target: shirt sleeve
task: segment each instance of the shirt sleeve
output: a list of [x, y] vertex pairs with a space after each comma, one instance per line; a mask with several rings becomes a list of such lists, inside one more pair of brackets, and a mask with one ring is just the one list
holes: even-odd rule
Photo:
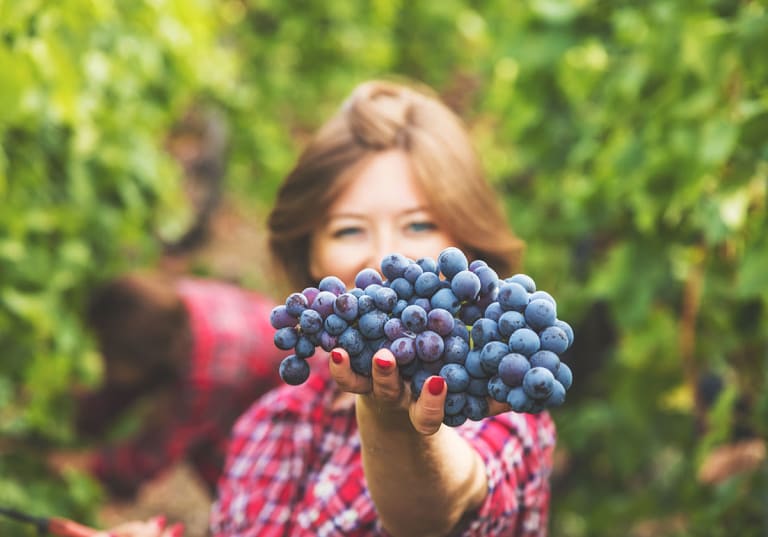
[[550, 494], [549, 482], [552, 466], [552, 459], [555, 442], [555, 429], [548, 412], [536, 415], [509, 412], [482, 421], [477, 429], [462, 430], [462, 434], [476, 449], [485, 464], [488, 483], [488, 493], [484, 502], [461, 534], [464, 537], [482, 537], [514, 535], [518, 537], [543, 537], [547, 536]]

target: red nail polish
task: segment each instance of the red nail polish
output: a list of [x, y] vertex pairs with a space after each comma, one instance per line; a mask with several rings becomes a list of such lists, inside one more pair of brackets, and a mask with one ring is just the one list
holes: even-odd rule
[[433, 376], [428, 379], [428, 388], [429, 392], [433, 395], [438, 395], [442, 392], [445, 385], [445, 382], [443, 378], [439, 376]]
[[167, 521], [166, 516], [162, 515], [158, 515], [158, 516], [154, 518], [154, 520], [157, 525], [160, 529], [164, 529]]
[[343, 356], [341, 352], [336, 350], [332, 350], [334, 351], [331, 351], [331, 357], [334, 363], [339, 364], [343, 361]]
[[182, 537], [184, 532], [185, 527], [184, 524], [179, 522], [179, 523], [174, 524], [170, 529], [170, 533], [171, 537]]
[[378, 367], [384, 370], [388, 370], [392, 368], [395, 364], [391, 361], [375, 355], [374, 360], [377, 366]]

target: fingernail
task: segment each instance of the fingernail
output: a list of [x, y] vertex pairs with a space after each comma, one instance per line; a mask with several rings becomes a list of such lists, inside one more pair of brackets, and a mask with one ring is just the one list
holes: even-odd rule
[[394, 366], [394, 362], [378, 356], [374, 356], [374, 360], [377, 366], [378, 367], [384, 370], [388, 370], [392, 368]]
[[433, 395], [437, 395], [441, 394], [445, 385], [445, 381], [442, 377], [438, 376], [432, 376], [428, 381], [428, 388], [429, 392]]
[[343, 361], [343, 356], [341, 352], [337, 350], [333, 350], [332, 352], [331, 350], [331, 357], [334, 363], [339, 364]]
[[184, 524], [179, 522], [179, 523], [174, 524], [170, 529], [170, 537], [183, 537], [184, 527], [185, 529]]
[[164, 529], [166, 525], [167, 520], [165, 515], [159, 515], [154, 518], [154, 520], [156, 524], [160, 529]]

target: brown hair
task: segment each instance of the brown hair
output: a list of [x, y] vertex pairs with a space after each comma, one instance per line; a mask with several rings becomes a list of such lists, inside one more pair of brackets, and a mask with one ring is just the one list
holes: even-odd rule
[[309, 245], [311, 233], [322, 224], [333, 201], [355, 175], [353, 171], [378, 151], [400, 149], [408, 156], [417, 182], [431, 203], [431, 210], [439, 225], [459, 242], [458, 246], [471, 258], [482, 258], [504, 278], [517, 268], [524, 244], [510, 230], [498, 196], [486, 180], [465, 128], [459, 118], [428, 89], [386, 81], [369, 81], [358, 86], [334, 116], [322, 126], [299, 157], [295, 166], [283, 182], [268, 221], [269, 247], [279, 270], [283, 271], [292, 285], [302, 287], [315, 284], [309, 272]]
[[125, 275], [103, 283], [94, 289], [88, 301], [85, 318], [88, 328], [93, 332], [109, 371], [110, 363], [122, 363], [151, 373], [158, 370], [174, 370], [186, 363], [192, 348], [192, 338], [187, 311], [172, 282], [155, 275], [137, 273]]

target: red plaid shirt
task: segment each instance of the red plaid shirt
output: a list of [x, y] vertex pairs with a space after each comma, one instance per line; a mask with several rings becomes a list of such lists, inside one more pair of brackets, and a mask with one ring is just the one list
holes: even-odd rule
[[174, 420], [159, 427], [147, 428], [129, 441], [101, 451], [93, 463], [94, 473], [116, 493], [132, 494], [142, 482], [184, 458], [190, 462], [213, 491], [225, 460], [226, 448], [232, 424], [259, 396], [281, 383], [278, 373], [279, 362], [286, 353], [275, 348], [272, 342], [274, 331], [268, 321], [274, 303], [259, 295], [225, 283], [194, 279], [185, 279], [178, 282], [177, 289], [188, 310], [194, 345], [187, 375], [173, 396]]
[[[306, 383], [299, 387], [286, 386], [267, 394], [239, 419], [234, 428], [226, 466], [219, 484], [218, 498], [211, 511], [211, 530], [214, 537], [277, 537], [386, 536], [366, 486], [354, 408], [332, 409], [334, 386], [323, 363], [313, 358], [314, 371]], [[554, 426], [549, 414], [531, 415], [510, 412], [477, 422], [468, 421], [456, 430], [474, 446], [485, 462], [489, 491], [484, 503], [457, 535], [479, 537], [544, 537], [547, 533], [549, 498], [549, 482], [555, 438]]]

